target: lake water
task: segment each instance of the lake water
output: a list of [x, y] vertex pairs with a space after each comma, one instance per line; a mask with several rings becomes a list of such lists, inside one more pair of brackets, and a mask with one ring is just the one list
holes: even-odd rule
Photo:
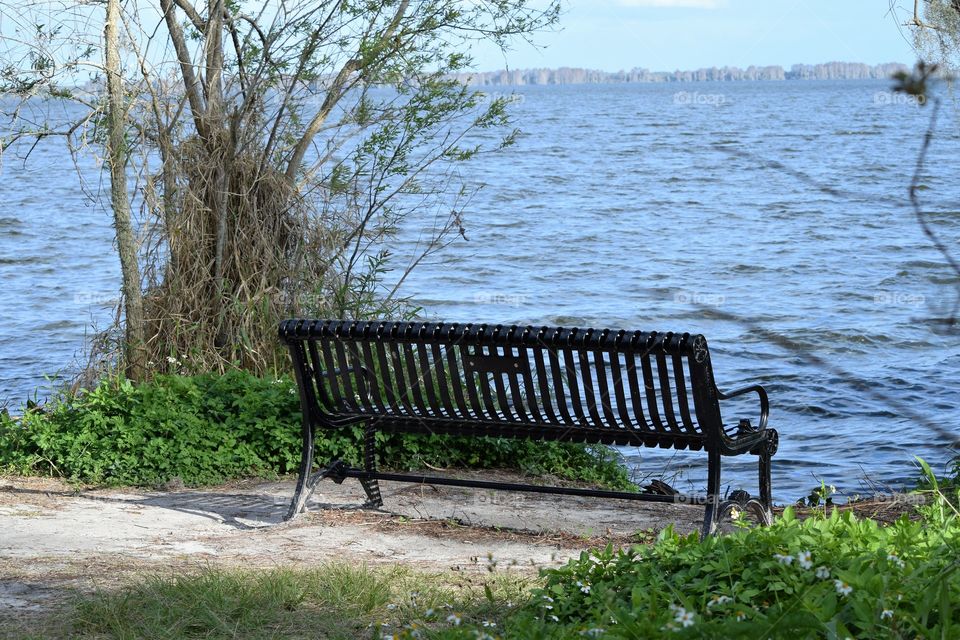
[[[957, 295], [958, 280], [921, 231], [905, 196], [930, 111], [890, 93], [886, 82], [773, 82], [750, 84], [592, 85], [515, 88], [514, 117], [525, 134], [506, 152], [482, 156], [466, 168], [468, 182], [485, 185], [469, 206], [466, 237], [414, 271], [404, 286], [431, 319], [701, 332], [709, 338], [717, 381], [723, 391], [758, 381], [769, 390], [772, 424], [781, 432], [781, 448], [774, 460], [774, 494], [780, 501], [793, 501], [823, 480], [849, 494], [908, 483], [915, 477], [913, 455], [922, 455], [940, 470], [952, 454], [946, 445], [960, 436], [960, 340], [930, 320], [947, 312]], [[84, 196], [62, 147], [52, 140], [39, 145], [26, 165], [8, 153], [0, 177], [0, 400], [22, 401], [50, 374], [76, 363], [91, 321], [104, 323], [119, 281], [109, 214]], [[930, 153], [922, 197], [935, 230], [955, 249], [960, 231], [960, 136], [953, 106], [947, 102]], [[661, 475], [680, 489], [703, 487], [705, 456], [624, 448], [625, 460], [641, 474]], [[724, 466], [724, 483], [755, 490], [755, 458], [742, 456]], [[411, 252], [421, 228], [413, 221], [401, 236], [398, 253]], [[99, 188], [93, 163], [83, 159], [89, 190]], [[737, 405], [727, 416], [755, 416], [749, 406]]]

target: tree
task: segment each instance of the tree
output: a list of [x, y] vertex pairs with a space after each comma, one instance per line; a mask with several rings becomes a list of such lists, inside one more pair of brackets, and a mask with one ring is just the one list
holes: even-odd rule
[[[911, 14], [904, 20], [903, 25], [909, 27], [913, 45], [920, 59], [938, 64], [947, 69], [955, 69], [960, 61], [960, 0], [914, 0]], [[891, 11], [898, 10], [898, 6], [891, 4]]]
[[131, 221], [131, 211], [126, 178], [127, 154], [125, 134], [126, 128], [125, 97], [120, 65], [120, 0], [108, 0], [104, 28], [104, 54], [107, 91], [106, 127], [108, 131], [106, 149], [110, 173], [111, 199], [122, 278], [122, 286], [126, 327], [124, 339], [124, 357], [127, 375], [132, 379], [142, 379], [145, 367], [143, 300], [136, 242]]
[[[26, 5], [0, 4], [0, 19], [19, 26], [2, 55], [1, 88], [22, 98], [7, 114], [19, 125], [3, 142], [3, 149], [27, 137], [63, 136], [73, 151], [89, 143], [106, 145], [114, 188], [114, 213], [122, 217], [125, 172], [136, 179], [130, 194], [139, 212], [136, 226], [141, 244], [136, 261], [124, 260], [126, 325], [136, 324], [134, 271], [143, 268], [142, 357], [155, 363], [184, 356], [205, 369], [235, 365], [263, 371], [273, 365], [275, 321], [284, 315], [304, 313], [342, 317], [397, 316], [411, 311], [397, 288], [417, 262], [464, 234], [463, 213], [472, 191], [457, 168], [478, 153], [499, 148], [513, 141], [504, 99], [489, 101], [450, 76], [470, 66], [469, 46], [482, 39], [503, 46], [556, 23], [559, 1], [497, 0], [462, 2], [455, 0], [307, 0], [267, 3], [209, 0], [202, 7], [187, 0], [109, 0], [105, 17], [101, 5], [82, 1], [63, 7], [44, 0]], [[39, 99], [70, 100], [84, 108], [74, 121], [33, 127], [20, 116], [23, 105]], [[389, 241], [404, 222], [426, 227], [419, 249], [387, 287], [386, 275], [395, 263]], [[88, 70], [93, 92], [64, 89]], [[106, 17], [106, 40], [90, 33]], [[113, 10], [118, 13], [119, 34], [111, 31]], [[123, 132], [113, 126], [126, 113]], [[126, 344], [141, 340], [128, 332]], [[106, 75], [106, 99], [99, 90]]]

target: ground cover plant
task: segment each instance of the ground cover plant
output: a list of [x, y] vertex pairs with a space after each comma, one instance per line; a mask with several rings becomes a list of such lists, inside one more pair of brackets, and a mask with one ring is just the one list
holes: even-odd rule
[[76, 602], [37, 624], [43, 634], [11, 637], [155, 638], [434, 638], [438, 639], [683, 638], [789, 638], [950, 639], [960, 637], [960, 520], [940, 482], [930, 474], [926, 503], [888, 526], [825, 506], [802, 520], [789, 508], [770, 527], [747, 529], [701, 541], [695, 533], [685, 537], [667, 528], [653, 544], [621, 549], [591, 549], [561, 568], [546, 570], [537, 578], [492, 565], [488, 574], [429, 574], [398, 566], [371, 568], [360, 565], [324, 564], [309, 570], [260, 570], [201, 569], [186, 575], [160, 575], [138, 578], [131, 585], [78, 596]]
[[[701, 541], [693, 534], [683, 537], [668, 528], [652, 546], [617, 550], [609, 548], [589, 550], [563, 568], [545, 571], [543, 587], [534, 590], [527, 606], [504, 623], [504, 637], [537, 639], [582, 637], [637, 638], [960, 638], [960, 525], [958, 513], [925, 463], [921, 462], [934, 498], [912, 517], [905, 515], [889, 526], [831, 509], [801, 521], [789, 507], [770, 527], [747, 529]], [[436, 637], [470, 639], [486, 632], [480, 627], [448, 629]]]
[[[271, 476], [297, 472], [300, 456], [300, 411], [296, 385], [289, 377], [261, 378], [237, 369], [223, 374], [159, 375], [149, 382], [135, 384], [121, 377], [104, 380], [92, 390], [61, 396], [41, 407], [30, 407], [18, 418], [0, 413], [0, 469], [21, 474], [44, 473], [92, 484], [150, 486], [178, 479], [188, 485], [208, 484], [250, 475]], [[625, 470], [609, 448], [560, 443], [543, 443], [497, 438], [459, 438], [430, 436], [377, 434], [382, 465], [402, 469], [433, 467], [506, 468], [537, 475], [545, 474], [621, 488], [632, 488]], [[361, 429], [318, 433], [317, 460], [323, 462], [337, 457], [356, 465], [362, 460]]]

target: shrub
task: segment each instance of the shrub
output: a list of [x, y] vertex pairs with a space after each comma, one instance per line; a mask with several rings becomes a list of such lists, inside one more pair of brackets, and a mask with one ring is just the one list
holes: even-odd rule
[[[950, 503], [941, 496], [923, 509], [921, 520], [904, 517], [888, 527], [838, 511], [800, 521], [789, 508], [771, 527], [745, 530], [700, 541], [696, 535], [681, 536], [668, 529], [649, 547], [615, 551], [611, 548], [586, 552], [563, 568], [546, 571], [544, 588], [534, 591], [530, 605], [503, 626], [507, 638], [790, 638], [960, 638], [960, 525]], [[443, 638], [478, 637], [484, 630], [463, 628], [443, 633]]]
[[[105, 380], [93, 390], [54, 400], [42, 408], [30, 408], [18, 419], [0, 413], [0, 468], [20, 473], [50, 473], [83, 482], [101, 484], [154, 485], [177, 477], [187, 484], [205, 484], [248, 475], [272, 475], [296, 472], [300, 457], [300, 413], [295, 384], [288, 378], [262, 379], [239, 370], [220, 375], [208, 374], [191, 376], [159, 375], [152, 382], [136, 385], [125, 379]], [[611, 450], [571, 444], [543, 443], [495, 438], [463, 438], [378, 434], [379, 453], [383, 465], [403, 469], [431, 466], [511, 468], [534, 474], [547, 474], [619, 487], [632, 487]], [[362, 429], [357, 428], [317, 433], [316, 459], [321, 463], [337, 457], [355, 465], [362, 459]]]

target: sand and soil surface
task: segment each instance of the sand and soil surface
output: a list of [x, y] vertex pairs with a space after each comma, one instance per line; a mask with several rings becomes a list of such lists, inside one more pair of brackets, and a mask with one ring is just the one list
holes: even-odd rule
[[[384, 506], [378, 510], [360, 508], [365, 497], [358, 481], [322, 482], [308, 504], [308, 511], [292, 521], [284, 521], [294, 481], [243, 481], [210, 488], [185, 488], [174, 485], [155, 490], [129, 489], [81, 489], [55, 479], [0, 477], [0, 620], [43, 613], [78, 591], [112, 587], [141, 574], [204, 567], [304, 567], [331, 560], [373, 564], [398, 563], [427, 571], [488, 571], [491, 564], [524, 572], [561, 564], [585, 549], [610, 543], [622, 545], [643, 541], [671, 523], [680, 531], [698, 530], [703, 508], [679, 504], [664, 504], [381, 482]], [[517, 480], [507, 474], [493, 474], [504, 480]]]

